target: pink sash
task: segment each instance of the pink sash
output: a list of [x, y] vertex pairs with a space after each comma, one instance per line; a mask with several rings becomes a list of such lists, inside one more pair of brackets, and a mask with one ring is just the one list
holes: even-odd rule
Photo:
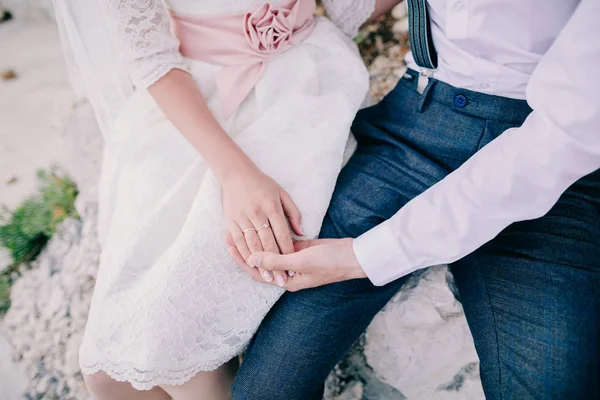
[[189, 16], [172, 13], [175, 35], [181, 43], [180, 50], [185, 57], [225, 67], [217, 76], [217, 87], [222, 104], [222, 113], [224, 118], [229, 117], [253, 89], [264, 71], [264, 63], [271, 55], [280, 53], [305, 39], [314, 27], [315, 0], [295, 0], [276, 6], [266, 3], [252, 12], [214, 16]]

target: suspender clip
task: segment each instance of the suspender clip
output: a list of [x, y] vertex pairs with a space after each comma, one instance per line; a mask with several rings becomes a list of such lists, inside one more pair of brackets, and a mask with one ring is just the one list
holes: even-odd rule
[[417, 87], [417, 92], [422, 95], [424, 91], [428, 84], [429, 80], [433, 75], [434, 70], [428, 69], [421, 67], [420, 69], [420, 73], [418, 78]]

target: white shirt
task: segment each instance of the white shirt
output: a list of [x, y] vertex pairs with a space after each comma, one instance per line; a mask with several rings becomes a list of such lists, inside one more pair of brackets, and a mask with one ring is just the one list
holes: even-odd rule
[[382, 285], [422, 268], [434, 265], [450, 263], [462, 258], [493, 238], [513, 222], [538, 218], [547, 213], [571, 184], [600, 167], [600, 28], [600, 0], [428, 0], [432, 18], [432, 34], [439, 56], [439, 68], [433, 76], [452, 85], [491, 94], [526, 99], [533, 110], [522, 126], [508, 130], [477, 153], [451, 174], [400, 209], [392, 218], [354, 240], [354, 250], [360, 264], [372, 282], [377, 285]]

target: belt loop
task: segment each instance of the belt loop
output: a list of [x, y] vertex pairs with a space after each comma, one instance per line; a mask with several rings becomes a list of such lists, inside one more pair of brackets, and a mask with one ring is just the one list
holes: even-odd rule
[[431, 91], [431, 90], [437, 81], [433, 79], [428, 79], [427, 86], [423, 89], [423, 93], [421, 95], [421, 100], [419, 104], [418, 109], [419, 112], [423, 112], [424, 109], [427, 104], [430, 97]]

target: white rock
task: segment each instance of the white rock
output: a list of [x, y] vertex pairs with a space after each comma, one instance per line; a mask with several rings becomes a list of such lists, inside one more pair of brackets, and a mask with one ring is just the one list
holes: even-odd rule
[[409, 22], [407, 18], [404, 18], [404, 19], [396, 21], [392, 26], [391, 30], [395, 33], [405, 33], [409, 31]]
[[55, 316], [62, 319], [63, 315], [58, 314], [59, 310], [64, 309], [64, 302], [66, 295], [60, 287], [57, 287], [49, 293], [50, 297], [46, 300], [44, 308], [41, 310], [43, 318], [49, 321], [53, 319]]
[[392, 17], [397, 20], [400, 20], [407, 16], [408, 12], [407, 8], [406, 1], [400, 3], [394, 7], [393, 8], [391, 12]]
[[477, 376], [472, 374], [468, 377], [474, 384], [464, 385], [456, 391], [439, 389], [440, 385], [444, 385], [453, 380], [463, 367], [478, 361], [468, 326], [460, 304], [454, 297], [446, 282], [447, 267], [432, 267], [420, 278], [417, 287], [401, 290], [375, 318], [367, 331], [364, 353], [367, 361], [377, 376], [384, 382], [397, 389], [409, 399], [442, 399], [447, 400], [460, 398], [483, 399], [483, 392]]
[[10, 345], [6, 338], [2, 335], [0, 335], [0, 362], [0, 389], [0, 400], [12, 400], [20, 398], [27, 384], [27, 376], [20, 366], [18, 366], [13, 363], [12, 357], [10, 357], [11, 351]]
[[352, 383], [339, 395], [334, 398], [334, 400], [363, 400], [363, 391], [364, 393], [363, 384], [359, 381], [357, 381]]
[[370, 74], [373, 76], [374, 75], [380, 74], [382, 72], [387, 72], [390, 66], [391, 62], [387, 57], [383, 55], [380, 55], [375, 58], [371, 64], [368, 69]]
[[406, 72], [407, 70], [407, 66], [402, 66], [404, 67], [397, 68], [392, 71], [393, 75], [397, 77], [398, 78], [402, 78]]
[[69, 341], [69, 346], [66, 347], [63, 370], [64, 373], [69, 376], [76, 376], [80, 371], [78, 358], [79, 350], [83, 335], [83, 330], [78, 330]]

